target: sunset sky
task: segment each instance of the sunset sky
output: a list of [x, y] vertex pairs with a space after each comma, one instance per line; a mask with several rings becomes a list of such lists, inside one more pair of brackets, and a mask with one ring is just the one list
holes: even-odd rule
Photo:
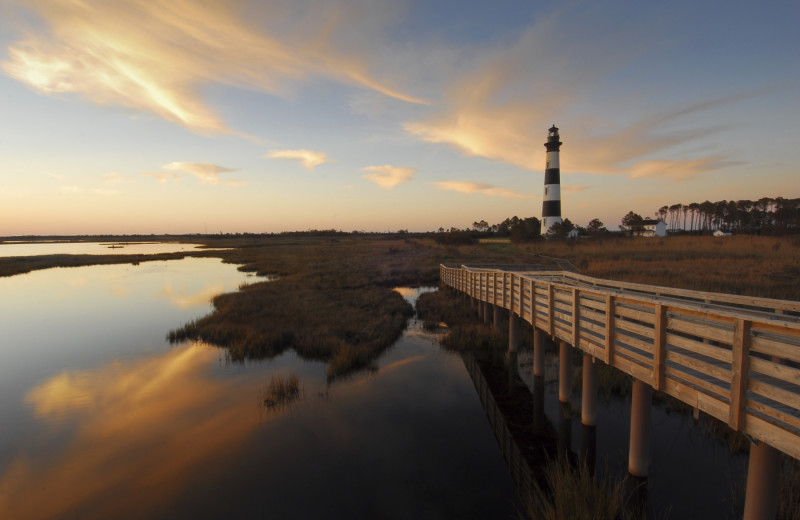
[[794, 1], [516, 2], [365, 0], [340, 1], [58, 0], [0, 0], [0, 235], [41, 234], [259, 232], [334, 228], [346, 231], [425, 231], [541, 214], [547, 128], [556, 123], [561, 133], [562, 215], [582, 226], [595, 216], [614, 229], [630, 209], [647, 217], [664, 204], [800, 196], [800, 4]]

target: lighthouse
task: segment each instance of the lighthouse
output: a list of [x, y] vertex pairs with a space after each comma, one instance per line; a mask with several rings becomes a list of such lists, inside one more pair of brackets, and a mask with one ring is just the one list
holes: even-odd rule
[[546, 147], [546, 165], [544, 181], [544, 193], [542, 211], [542, 218], [541, 233], [545, 235], [553, 224], [562, 222], [561, 215], [560, 178], [559, 151], [561, 144], [557, 127], [554, 124], [549, 130], [547, 142], [543, 145]]

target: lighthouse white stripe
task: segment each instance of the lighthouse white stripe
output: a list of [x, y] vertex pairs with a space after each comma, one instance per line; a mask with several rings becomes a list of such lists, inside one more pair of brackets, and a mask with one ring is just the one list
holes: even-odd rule
[[545, 191], [544, 200], [560, 200], [560, 184], [552, 184], [548, 185], [545, 185]]
[[547, 152], [546, 157], [546, 169], [556, 168], [560, 168], [559, 161], [559, 152], [555, 151], [553, 152]]

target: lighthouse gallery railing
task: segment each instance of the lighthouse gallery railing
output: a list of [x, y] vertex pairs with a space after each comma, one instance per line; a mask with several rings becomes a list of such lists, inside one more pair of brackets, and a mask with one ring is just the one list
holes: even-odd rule
[[562, 271], [523, 272], [480, 267], [440, 265], [442, 283], [481, 301], [507, 309], [558, 340], [562, 340], [620, 370], [726, 423], [733, 429], [800, 459], [800, 302], [785, 301], [674, 289], [598, 279]]

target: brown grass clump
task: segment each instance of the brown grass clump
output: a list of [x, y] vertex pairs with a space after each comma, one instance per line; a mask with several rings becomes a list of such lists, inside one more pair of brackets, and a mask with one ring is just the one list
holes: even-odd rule
[[262, 394], [262, 398], [263, 406], [269, 409], [284, 408], [299, 398], [301, 394], [299, 379], [296, 374], [292, 374], [285, 378], [277, 377], [273, 375], [270, 380], [270, 382]]
[[549, 463], [544, 472], [547, 490], [542, 489], [537, 483], [534, 489], [534, 498], [528, 514], [535, 520], [582, 520], [586, 519], [603, 520], [632, 519], [647, 518], [645, 507], [628, 507], [628, 487], [625, 479], [615, 481], [609, 478], [597, 479], [584, 463], [574, 467], [563, 456]]

